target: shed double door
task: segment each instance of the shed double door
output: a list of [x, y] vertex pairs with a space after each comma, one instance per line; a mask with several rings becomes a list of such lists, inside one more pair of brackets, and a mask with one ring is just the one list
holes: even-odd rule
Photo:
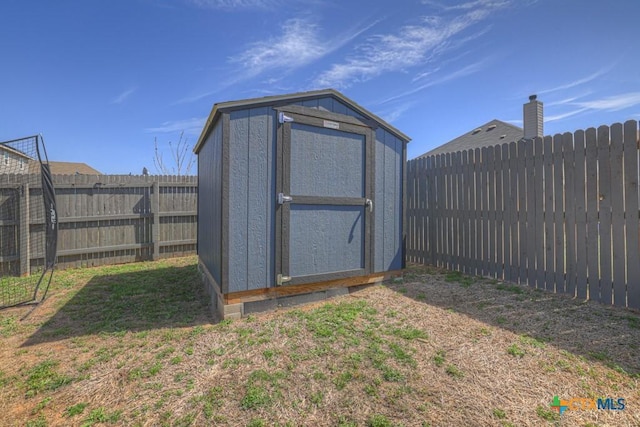
[[279, 111], [278, 146], [276, 232], [276, 285], [300, 285], [369, 274], [371, 270], [373, 217], [373, 129], [352, 117], [300, 107], [289, 107]]

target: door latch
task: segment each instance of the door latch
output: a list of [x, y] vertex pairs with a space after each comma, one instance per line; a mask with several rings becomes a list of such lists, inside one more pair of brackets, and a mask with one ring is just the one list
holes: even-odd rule
[[291, 281], [291, 277], [289, 276], [285, 276], [281, 274], [278, 274], [276, 278], [276, 284], [277, 286], [281, 286], [285, 283]]
[[282, 205], [282, 204], [293, 201], [293, 198], [290, 196], [286, 196], [282, 193], [278, 193], [278, 197], [277, 198], [278, 204]]
[[373, 201], [370, 199], [366, 199], [365, 204], [366, 207], [368, 207], [370, 212], [373, 212]]

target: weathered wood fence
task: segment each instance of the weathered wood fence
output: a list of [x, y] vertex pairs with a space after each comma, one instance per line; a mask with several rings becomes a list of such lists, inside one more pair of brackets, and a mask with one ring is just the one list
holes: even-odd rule
[[[192, 176], [184, 177], [173, 176], [85, 175], [55, 175], [53, 179], [56, 190], [58, 231], [58, 268], [103, 265], [154, 259], [195, 253], [197, 232], [197, 178]], [[3, 273], [24, 274], [39, 268], [43, 262], [44, 217], [41, 187], [38, 176], [26, 175], [0, 175], [0, 238], [2, 242], [0, 256], [0, 269]]]
[[630, 120], [623, 125], [619, 123], [575, 132], [461, 152], [416, 159], [407, 163], [407, 255], [409, 261], [440, 266], [474, 275], [486, 276], [619, 306], [640, 309], [639, 160], [638, 122]]

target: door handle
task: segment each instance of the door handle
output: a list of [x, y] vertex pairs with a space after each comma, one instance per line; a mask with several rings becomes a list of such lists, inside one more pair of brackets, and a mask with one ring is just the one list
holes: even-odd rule
[[365, 204], [366, 207], [368, 207], [370, 212], [373, 212], [373, 201], [370, 199], [366, 199]]

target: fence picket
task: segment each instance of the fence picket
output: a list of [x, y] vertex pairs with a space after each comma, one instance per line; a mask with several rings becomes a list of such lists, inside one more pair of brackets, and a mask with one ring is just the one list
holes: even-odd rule
[[527, 212], [527, 181], [532, 178], [528, 177], [529, 172], [527, 168], [527, 158], [530, 153], [527, 146], [520, 146], [518, 149], [518, 177], [519, 233], [519, 275], [521, 284], [527, 284], [527, 278]]
[[488, 238], [487, 269], [486, 276], [495, 277], [496, 251], [496, 218], [495, 195], [495, 174], [496, 170], [495, 163], [495, 151], [494, 146], [487, 146], [487, 160], [486, 164], [487, 168], [487, 212]]
[[460, 216], [458, 202], [459, 192], [458, 183], [460, 175], [458, 168], [459, 168], [460, 151], [451, 154], [451, 217], [452, 221], [451, 228], [451, 233], [452, 237], [451, 244], [451, 260], [452, 264], [451, 268], [454, 270], [460, 270], [460, 258], [459, 254], [460, 244], [460, 230], [458, 229]]
[[571, 296], [575, 296], [575, 282], [576, 272], [575, 268], [576, 262], [576, 254], [575, 225], [576, 221], [575, 194], [574, 190], [575, 184], [575, 152], [573, 140], [573, 135], [570, 133], [564, 133], [562, 137], [564, 164], [563, 163], [564, 179], [562, 189], [565, 199], [565, 211], [566, 251], [566, 282], [565, 292]]
[[470, 173], [469, 180], [469, 209], [471, 218], [469, 222], [470, 232], [469, 248], [471, 260], [471, 269], [470, 274], [475, 275], [479, 275], [478, 264], [479, 255], [478, 250], [478, 244], [479, 240], [478, 235], [479, 230], [478, 225], [478, 208], [477, 204], [478, 186], [477, 181], [478, 177], [477, 173], [479, 149], [469, 150], [469, 169]]
[[544, 163], [544, 145], [543, 138], [539, 137], [534, 139], [534, 158], [535, 164], [533, 178], [535, 182], [534, 187], [534, 200], [533, 213], [534, 217], [533, 222], [532, 237], [535, 241], [535, 287], [539, 289], [545, 289], [545, 271], [544, 258], [545, 254], [544, 237]]
[[624, 163], [623, 156], [623, 126], [620, 122], [611, 126], [610, 151], [611, 189], [611, 218], [612, 226], [611, 230], [612, 236], [612, 265], [613, 303], [617, 306], [626, 306], [626, 290], [627, 286], [625, 274], [625, 265], [626, 261], [625, 248], [625, 241], [621, 237], [625, 232], [624, 204], [623, 167]]
[[494, 147], [495, 169], [495, 229], [496, 247], [495, 270], [495, 278], [502, 280], [504, 279], [504, 267], [503, 252], [504, 248], [503, 237], [504, 206], [503, 201], [503, 170], [502, 149], [499, 145]]
[[488, 196], [487, 169], [488, 159], [487, 147], [482, 147], [480, 151], [481, 152], [480, 165], [480, 183], [479, 194], [481, 218], [481, 233], [480, 237], [481, 241], [480, 270], [480, 275], [484, 277], [488, 276], [488, 264], [489, 256], [488, 252], [489, 248], [488, 229]]
[[638, 122], [629, 120], [624, 125], [624, 176], [625, 198], [626, 226], [626, 247], [627, 285], [627, 302], [628, 306], [636, 309], [640, 309], [640, 242], [639, 215], [640, 211], [638, 190], [640, 190], [639, 181], [640, 166], [638, 160], [639, 148], [637, 140], [638, 136]]
[[587, 294], [588, 277], [587, 274], [587, 250], [588, 244], [587, 235], [586, 182], [587, 184], [586, 173], [585, 132], [581, 130], [574, 133], [574, 151], [575, 155], [574, 188], [576, 235], [576, 267], [575, 296], [580, 299], [587, 299]]
[[611, 208], [612, 204], [611, 195], [611, 173], [610, 140], [610, 129], [606, 126], [600, 126], [597, 131], [599, 190], [599, 218], [600, 238], [599, 242], [600, 250], [600, 302], [611, 304], [612, 301], [612, 287], [611, 232]]
[[564, 186], [563, 161], [563, 150], [562, 135], [557, 134], [553, 137], [554, 153], [553, 159], [554, 165], [554, 225], [553, 229], [554, 237], [554, 260], [555, 282], [555, 291], [563, 293], [566, 291], [565, 278], [565, 251], [564, 206]]
[[536, 159], [534, 155], [534, 146], [530, 143], [526, 143], [525, 151], [526, 159], [526, 202], [525, 219], [526, 223], [525, 227], [526, 237], [526, 243], [525, 256], [527, 261], [526, 282], [531, 287], [535, 287], [535, 231], [535, 213], [538, 208], [535, 204], [535, 196], [538, 184], [535, 177], [535, 165]]
[[554, 250], [555, 249], [553, 231], [554, 224], [553, 213], [554, 204], [553, 191], [553, 141], [552, 137], [548, 136], [544, 138], [544, 222], [545, 252], [544, 256], [545, 274], [545, 289], [549, 291], [554, 291], [555, 285]]
[[597, 157], [598, 153], [596, 128], [588, 128], [585, 133], [586, 161], [586, 175], [587, 179], [586, 190], [587, 224], [587, 253], [588, 285], [586, 298], [599, 300], [599, 296], [600, 276], [598, 243], [591, 242], [599, 242], [598, 211], [598, 196]]
[[415, 190], [419, 181], [416, 169], [419, 160], [407, 161], [407, 177], [406, 181], [407, 185], [407, 198], [406, 202], [407, 210], [407, 224], [405, 224], [407, 232], [406, 238], [407, 240], [406, 252], [407, 256], [407, 261], [415, 263], [419, 262], [416, 255], [419, 250], [417, 246], [419, 240], [418, 235], [417, 221], [418, 211], [417, 207], [419, 192]]
[[502, 152], [503, 194], [501, 195], [503, 203], [503, 273], [502, 280], [511, 281], [511, 221], [512, 209], [511, 182], [510, 169], [509, 144], [503, 144], [501, 147]]
[[461, 207], [461, 263], [462, 271], [466, 274], [470, 274], [470, 262], [471, 258], [469, 255], [469, 215], [470, 215], [468, 203], [469, 203], [469, 185], [468, 181], [469, 175], [469, 152], [464, 150], [461, 154]]
[[510, 179], [510, 198], [511, 224], [510, 223], [511, 245], [510, 281], [520, 283], [519, 266], [519, 241], [518, 196], [518, 178], [519, 172], [518, 167], [518, 145], [514, 142], [509, 143], [509, 157]]

